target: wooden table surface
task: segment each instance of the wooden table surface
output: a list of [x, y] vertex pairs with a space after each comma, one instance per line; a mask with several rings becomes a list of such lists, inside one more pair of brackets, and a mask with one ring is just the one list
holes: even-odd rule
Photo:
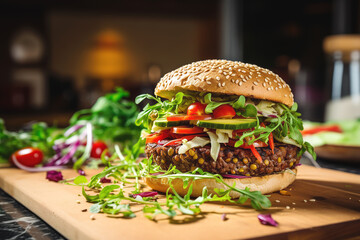
[[[87, 209], [91, 206], [81, 195], [81, 188], [47, 181], [44, 173], [30, 173], [17, 169], [9, 168], [0, 170], [0, 187], [69, 239], [163, 239], [171, 237], [171, 239], [241, 239], [245, 238], [288, 239], [341, 239], [349, 237], [360, 236], [360, 176], [332, 170], [320, 169], [304, 165], [299, 167], [297, 180], [288, 189], [292, 196], [285, 196], [278, 193], [273, 193], [270, 198], [273, 206], [269, 209], [260, 213], [271, 213], [274, 219], [279, 223], [278, 227], [261, 225], [256, 217], [259, 213], [248, 206], [237, 206], [230, 204], [204, 204], [201, 208], [203, 213], [194, 217], [188, 217], [179, 216], [172, 220], [160, 217], [157, 222], [151, 221], [144, 217], [141, 211], [141, 206], [132, 206], [138, 217], [131, 219], [125, 219], [99, 214], [95, 214], [95, 220], [90, 219], [91, 212], [82, 212], [83, 209]], [[72, 170], [67, 170], [63, 172], [65, 178], [76, 176], [76, 172]], [[224, 212], [229, 220], [223, 221], [221, 217]]]

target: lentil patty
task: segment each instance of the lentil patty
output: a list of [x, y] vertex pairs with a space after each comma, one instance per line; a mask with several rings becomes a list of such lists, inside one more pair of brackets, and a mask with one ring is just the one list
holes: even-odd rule
[[192, 170], [198, 167], [208, 172], [223, 174], [232, 174], [248, 176], [257, 176], [266, 175], [282, 171], [288, 168], [294, 168], [299, 162], [301, 158], [296, 156], [300, 149], [296, 146], [285, 144], [275, 143], [274, 155], [269, 147], [256, 148], [262, 158], [263, 162], [259, 162], [249, 149], [236, 148], [222, 145], [220, 151], [217, 161], [213, 160], [210, 154], [210, 146], [206, 146], [197, 148], [193, 148], [189, 150], [184, 154], [178, 154], [179, 146], [165, 146], [154, 143], [150, 143], [146, 145], [145, 152], [149, 158], [152, 154], [154, 160], [162, 169], [167, 170], [171, 164], [176, 166], [180, 171], [184, 172]]

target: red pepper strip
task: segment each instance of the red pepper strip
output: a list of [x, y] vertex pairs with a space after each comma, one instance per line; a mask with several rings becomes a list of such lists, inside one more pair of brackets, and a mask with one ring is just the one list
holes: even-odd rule
[[250, 149], [254, 155], [257, 159], [258, 160], [261, 162], [262, 162], [262, 158], [254, 146], [255, 145], [250, 145], [250, 147], [249, 145]]
[[341, 128], [337, 125], [331, 125], [327, 126], [319, 126], [314, 128], [301, 131], [302, 135], [305, 135], [318, 133], [323, 131], [327, 131], [334, 132], [342, 133], [342, 132]]
[[272, 151], [272, 154], [274, 154], [274, 142], [273, 135], [274, 134], [270, 133], [269, 138], [269, 145]]

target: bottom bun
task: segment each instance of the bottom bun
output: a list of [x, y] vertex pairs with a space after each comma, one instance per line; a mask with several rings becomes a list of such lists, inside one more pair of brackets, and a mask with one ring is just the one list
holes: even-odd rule
[[[245, 189], [247, 186], [252, 191], [259, 191], [263, 194], [266, 194], [278, 191], [284, 189], [295, 181], [297, 170], [295, 169], [291, 169], [295, 174], [291, 173], [287, 171], [280, 173], [258, 177], [245, 178], [237, 179], [224, 178], [224, 180], [228, 185], [233, 186], [234, 182], [236, 184], [236, 188], [241, 189]], [[194, 182], [193, 186], [192, 197], [197, 197], [202, 195], [202, 191], [205, 186], [207, 187], [209, 193], [215, 194], [214, 188], [227, 190], [228, 188], [224, 184], [217, 182], [213, 179], [199, 179]], [[155, 190], [162, 192], [166, 192], [169, 188], [168, 179], [166, 178], [151, 178], [149, 177], [144, 179], [145, 183], [150, 187]], [[182, 179], [175, 179], [171, 181], [175, 190], [179, 195], [183, 196], [187, 194], [188, 188], [183, 189], [183, 183]], [[233, 198], [240, 198], [240, 193], [232, 191], [231, 190], [230, 195]]]

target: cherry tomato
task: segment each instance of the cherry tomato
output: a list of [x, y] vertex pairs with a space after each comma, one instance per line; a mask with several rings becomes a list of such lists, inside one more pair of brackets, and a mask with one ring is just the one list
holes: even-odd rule
[[178, 121], [195, 120], [205, 120], [212, 119], [212, 115], [172, 115], [167, 117], [167, 121]]
[[33, 167], [42, 162], [43, 158], [43, 154], [41, 150], [37, 148], [30, 147], [26, 147], [26, 148], [21, 149], [12, 154], [11, 159], [13, 160], [14, 158], [21, 164], [28, 167]]
[[187, 115], [203, 115], [207, 114], [205, 112], [206, 104], [203, 104], [199, 102], [196, 102], [192, 104], [188, 107], [187, 111]]
[[102, 141], [97, 141], [93, 142], [93, 143], [90, 156], [93, 158], [101, 158], [101, 156], [103, 152], [103, 151], [108, 149], [108, 146]]
[[170, 131], [168, 130], [164, 130], [166, 131], [162, 131], [158, 133], [155, 133], [151, 134], [146, 137], [146, 143], [157, 143], [162, 140], [167, 138], [170, 137]]
[[194, 126], [196, 127], [182, 126], [176, 126], [178, 127], [173, 127], [172, 129], [172, 133], [181, 134], [194, 134], [203, 133], [203, 128], [198, 127]]
[[213, 115], [215, 119], [220, 118], [226, 118], [230, 119], [234, 117], [236, 114], [236, 113], [233, 107], [227, 104], [225, 104], [218, 107], [213, 111]]

